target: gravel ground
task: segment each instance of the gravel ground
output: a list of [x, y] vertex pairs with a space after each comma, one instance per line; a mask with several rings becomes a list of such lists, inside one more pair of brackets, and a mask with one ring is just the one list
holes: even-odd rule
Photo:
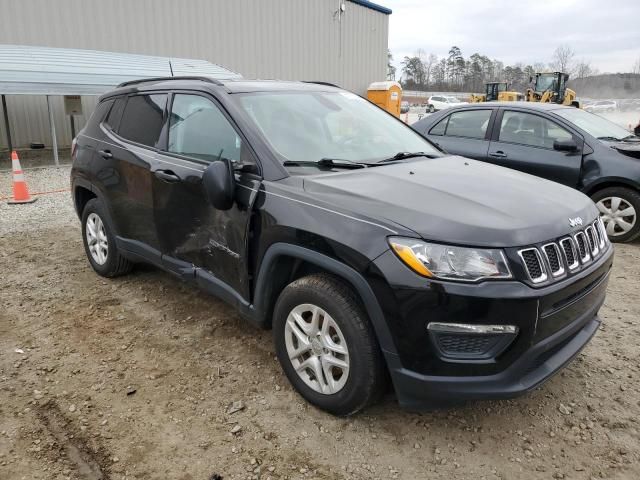
[[[275, 358], [270, 332], [258, 331], [243, 323], [231, 308], [155, 269], [139, 266], [131, 275], [107, 281], [91, 271], [83, 252], [78, 223], [68, 193], [43, 196], [33, 206], [0, 206], [0, 447], [0, 479], [233, 479], [542, 479], [640, 479], [640, 304], [638, 300], [639, 244], [619, 245], [606, 303], [602, 310], [603, 327], [584, 351], [568, 368], [537, 390], [519, 399], [499, 402], [477, 402], [461, 408], [419, 414], [400, 411], [391, 393], [382, 403], [350, 419], [336, 418], [310, 407], [290, 388]], [[68, 169], [28, 170], [30, 189], [52, 189], [67, 184]], [[0, 191], [6, 192], [7, 180], [0, 173]]]
[[[0, 171], [0, 237], [11, 232], [25, 232], [37, 230], [42, 224], [48, 227], [59, 226], [76, 226], [77, 222], [69, 192], [70, 166], [26, 169], [25, 176], [30, 194], [37, 199], [35, 203], [20, 205], [8, 205], [5, 199], [12, 196], [12, 179], [10, 171]], [[58, 193], [38, 195], [33, 194], [39, 192], [45, 192], [55, 190], [66, 190]]]

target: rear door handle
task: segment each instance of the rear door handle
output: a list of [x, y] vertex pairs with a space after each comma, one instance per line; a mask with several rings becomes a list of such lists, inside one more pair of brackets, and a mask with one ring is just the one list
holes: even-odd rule
[[489, 153], [489, 156], [495, 158], [506, 158], [507, 156], [508, 155], [501, 151], [497, 151], [495, 152]]
[[99, 155], [106, 159], [109, 159], [113, 157], [112, 152], [111, 154], [110, 150], [101, 150], [97, 152], [99, 153]]
[[171, 183], [175, 183], [181, 181], [180, 177], [170, 170], [156, 170], [154, 173], [156, 177], [166, 182]]

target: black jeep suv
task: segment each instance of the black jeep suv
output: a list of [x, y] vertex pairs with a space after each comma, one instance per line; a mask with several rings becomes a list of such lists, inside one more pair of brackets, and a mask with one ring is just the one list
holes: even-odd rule
[[137, 261], [153, 264], [231, 303], [253, 324], [273, 329], [276, 353], [289, 380], [306, 400], [332, 413], [344, 415], [356, 412], [381, 395], [389, 376], [401, 405], [418, 409], [471, 399], [512, 397], [535, 388], [569, 362], [596, 332], [614, 253], [592, 200], [571, 188], [502, 167], [445, 154], [394, 117], [356, 95], [330, 85], [299, 82], [251, 81], [185, 77], [128, 82], [102, 97], [92, 117], [73, 144], [72, 190], [89, 262], [98, 274], [110, 277], [128, 272]]

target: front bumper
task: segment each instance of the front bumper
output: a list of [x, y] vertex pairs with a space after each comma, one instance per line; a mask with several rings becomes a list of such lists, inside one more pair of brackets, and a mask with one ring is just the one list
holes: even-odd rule
[[[422, 289], [412, 285], [391, 284], [392, 294], [387, 294], [388, 301], [385, 306], [385, 315], [390, 324], [397, 352], [384, 351], [399, 403], [404, 407], [411, 409], [431, 408], [459, 403], [469, 400], [511, 398], [532, 390], [550, 378], [575, 357], [594, 335], [600, 324], [597, 314], [604, 301], [613, 257], [612, 247], [589, 269], [580, 275], [544, 288], [532, 288], [517, 282], [495, 282], [491, 285], [448, 285], [443, 283], [426, 285], [422, 279]], [[504, 351], [500, 351], [494, 358], [453, 360], [440, 355], [425, 327], [432, 321], [443, 321], [464, 323], [516, 325], [519, 329], [517, 337]], [[380, 259], [379, 266], [384, 267], [388, 259]]]

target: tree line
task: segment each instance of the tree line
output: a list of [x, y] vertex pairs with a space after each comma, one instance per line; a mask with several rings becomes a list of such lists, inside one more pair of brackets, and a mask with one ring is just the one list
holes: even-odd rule
[[[401, 83], [404, 89], [413, 90], [476, 92], [484, 92], [484, 83], [493, 81], [508, 82], [512, 90], [523, 91], [529, 84], [529, 80], [536, 72], [553, 71], [561, 71], [569, 73], [572, 78], [584, 78], [598, 73], [587, 60], [576, 60], [574, 51], [570, 46], [562, 45], [555, 50], [549, 63], [538, 62], [526, 65], [521, 62], [506, 66], [502, 61], [477, 53], [465, 58], [460, 48], [453, 45], [447, 55], [442, 57], [432, 53], [427, 54], [421, 48], [412, 56], [405, 56], [401, 63]], [[389, 50], [388, 55], [388, 78], [393, 81], [396, 77], [396, 68], [392, 65], [393, 57]]]

